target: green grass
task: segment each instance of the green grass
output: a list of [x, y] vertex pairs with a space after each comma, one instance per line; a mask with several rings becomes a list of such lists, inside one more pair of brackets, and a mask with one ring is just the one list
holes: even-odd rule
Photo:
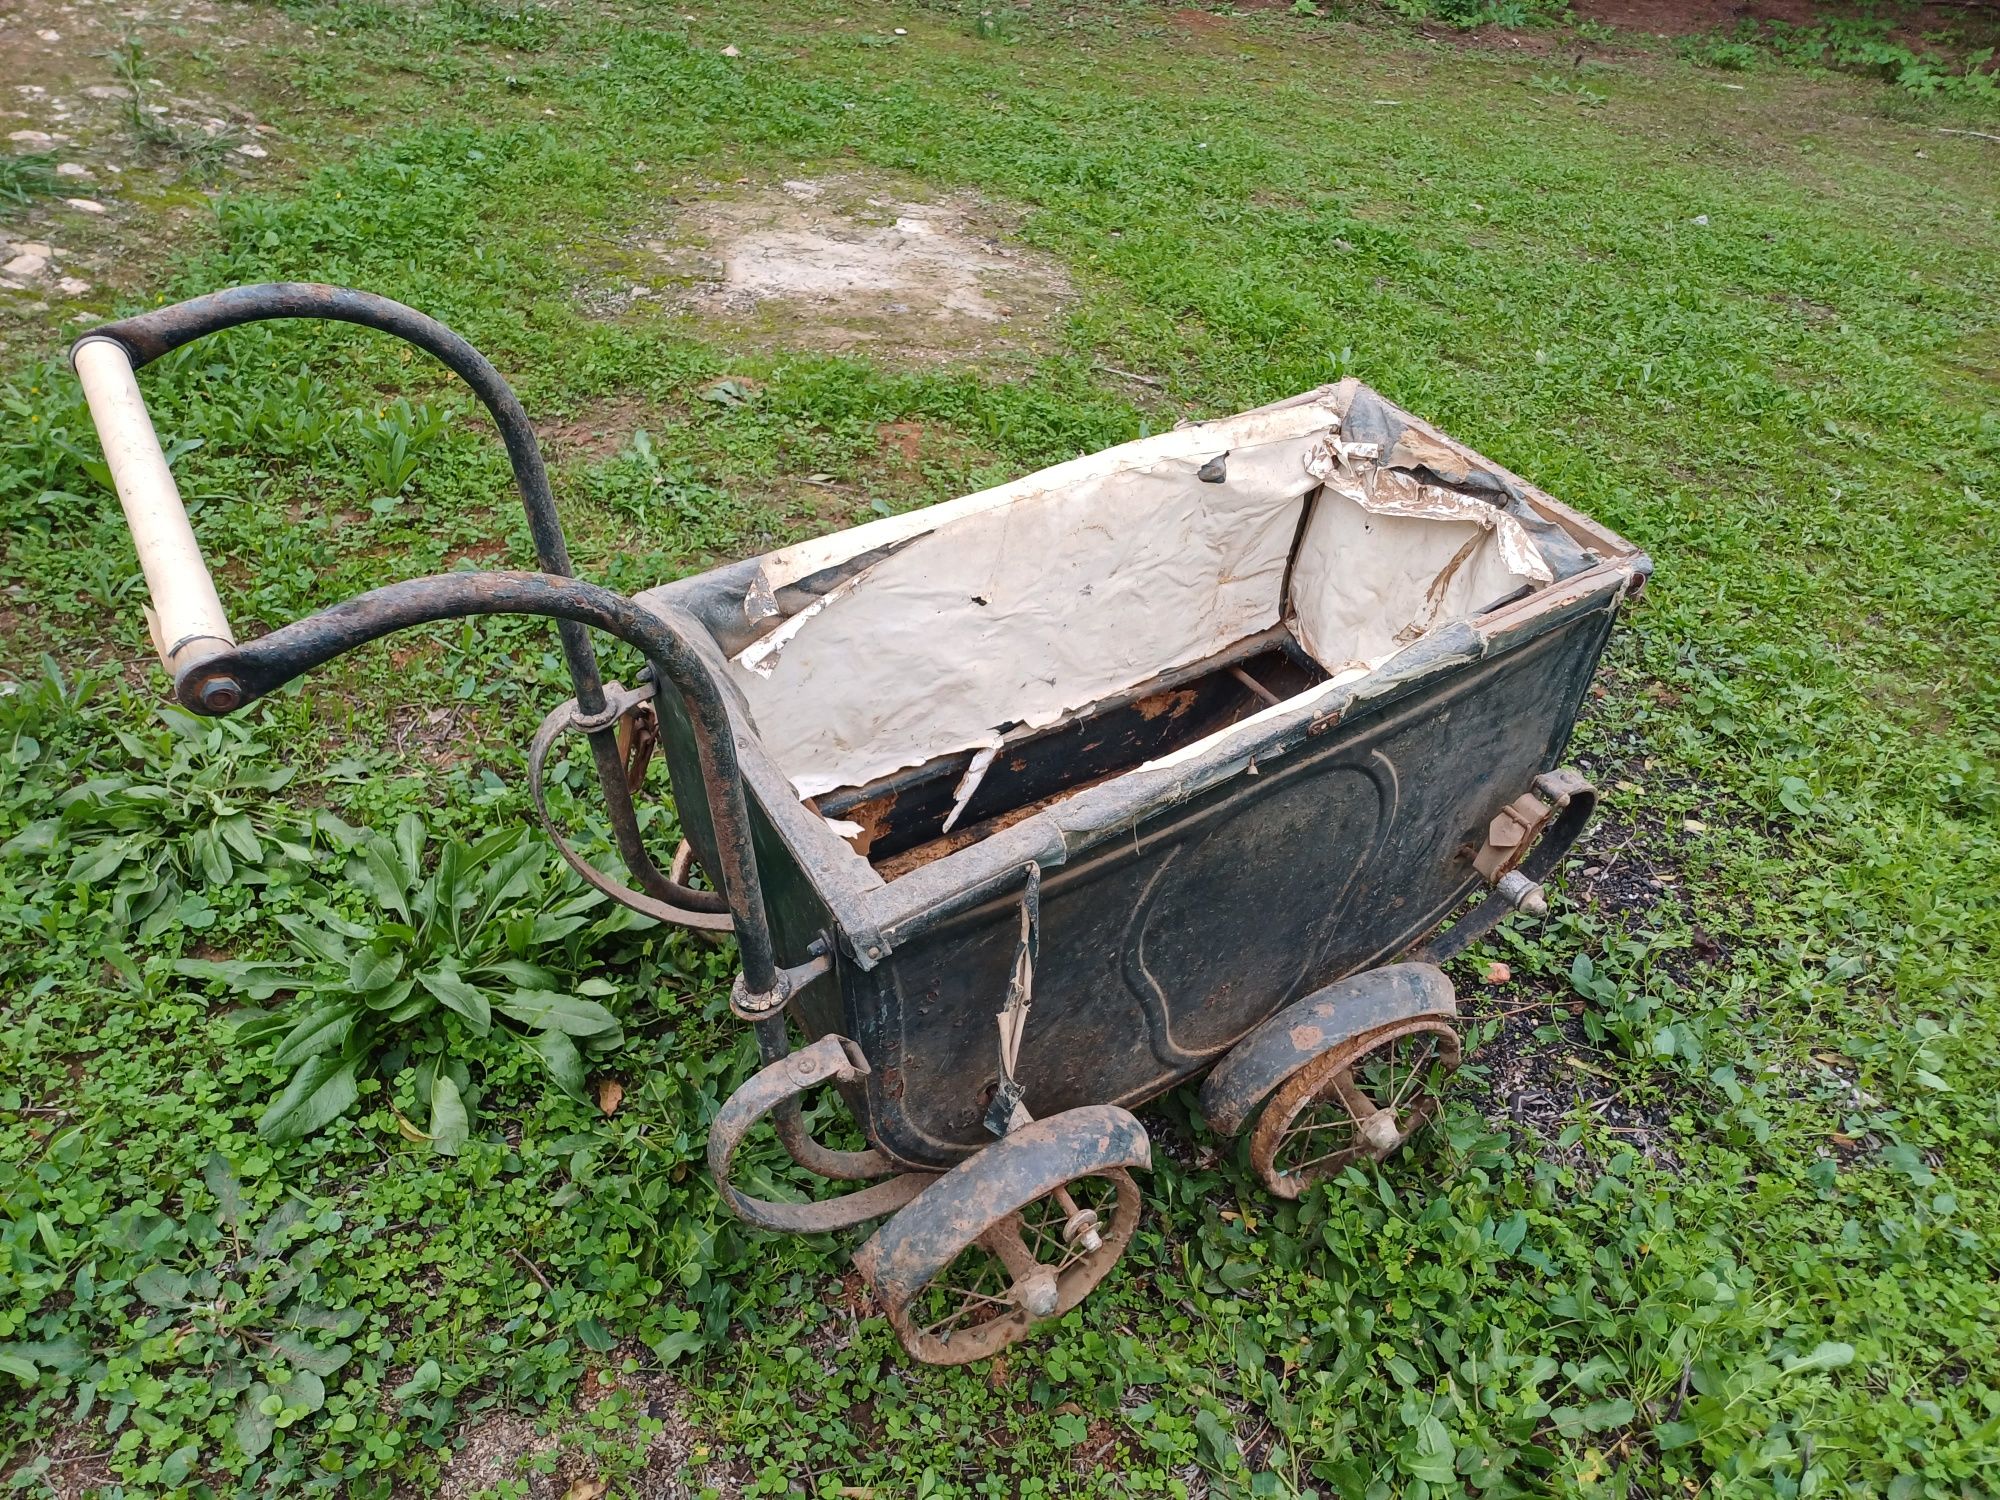
[[[1567, 91], [1516, 63], [1306, 16], [1272, 15], [1192, 33], [1149, 8], [1007, 12], [846, 4], [564, 10], [457, 3], [292, 6], [255, 47], [287, 50], [258, 86], [293, 176], [222, 197], [159, 296], [278, 276], [362, 284], [440, 315], [489, 352], [542, 420], [623, 411], [649, 442], [556, 465], [581, 567], [628, 590], [845, 519], [786, 499], [817, 474], [855, 519], [1352, 373], [1650, 549], [1659, 574], [1621, 631], [1576, 747], [1608, 793], [1607, 821], [1543, 927], [1512, 929], [1454, 970], [1480, 1021], [1441, 1129], [1390, 1165], [1280, 1206], [1180, 1095], [1153, 1108], [1149, 1216], [1122, 1269], [1084, 1307], [989, 1370], [912, 1369], [843, 1281], [850, 1238], [766, 1238], [721, 1211], [701, 1162], [707, 1120], [753, 1059], [724, 1002], [730, 955], [640, 929], [519, 936], [519, 961], [601, 975], [620, 1041], [589, 1066], [626, 1089], [607, 1117], [509, 1031], [429, 1016], [326, 1129], [273, 1142], [256, 1125], [288, 1073], [277, 1036], [196, 965], [293, 957], [280, 917], [381, 921], [380, 888], [349, 852], [416, 813], [439, 848], [519, 826], [522, 746], [562, 681], [552, 638], [524, 621], [430, 631], [357, 655], [224, 729], [162, 719], [134, 565], [52, 323], [44, 362], [0, 384], [0, 620], [13, 687], [0, 705], [0, 1378], [0, 1466], [28, 1493], [424, 1493], [468, 1424], [522, 1410], [562, 1427], [552, 1461], [634, 1492], [647, 1463], [726, 1493], [1510, 1495], [1982, 1495], [2000, 1451], [1995, 942], [2000, 902], [1995, 494], [2000, 491], [2000, 183], [1987, 142], [1938, 134], [1866, 83], [1746, 73], [1738, 92], [1679, 62], [1591, 68]], [[530, 556], [497, 446], [439, 371], [353, 330], [235, 330], [159, 362], [143, 379], [239, 628], [272, 626], [391, 577]], [[581, 295], [675, 193], [838, 171], [877, 171], [1014, 205], [1024, 240], [1068, 266], [1078, 298], [1049, 353], [914, 369], [727, 343], [662, 311], [595, 317]], [[1518, 1123], [1480, 1078], [1506, 1050], [1530, 1057], [1559, 1120]], [[150, 42], [151, 65], [178, 89], [251, 72], [198, 37]], [[463, 1141], [421, 1060], [443, 1036], [473, 1109]], [[884, 460], [878, 427], [894, 420], [940, 436], [924, 473]], [[1105, 365], [1163, 382], [1141, 410]], [[756, 1168], [798, 1182], [767, 1143]], [[701, 399], [728, 375], [749, 399]]]

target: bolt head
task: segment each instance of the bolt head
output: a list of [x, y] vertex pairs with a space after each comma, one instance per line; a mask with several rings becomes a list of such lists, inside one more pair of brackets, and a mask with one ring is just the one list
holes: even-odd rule
[[225, 714], [238, 708], [244, 700], [242, 688], [235, 679], [224, 676], [211, 679], [203, 683], [200, 690], [200, 702], [204, 711], [213, 714]]

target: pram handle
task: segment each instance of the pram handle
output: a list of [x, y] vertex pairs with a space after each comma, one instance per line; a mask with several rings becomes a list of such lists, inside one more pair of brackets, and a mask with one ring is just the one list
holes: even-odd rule
[[[205, 713], [225, 713], [258, 695], [225, 671], [201, 671], [233, 650], [233, 636], [132, 374], [136, 369], [207, 334], [262, 320], [305, 319], [344, 322], [387, 333], [435, 357], [473, 389], [503, 439], [543, 575], [568, 578], [573, 571], [539, 446], [521, 402], [495, 367], [458, 333], [418, 310], [377, 294], [317, 283], [266, 283], [226, 289], [101, 325], [84, 336], [72, 349], [153, 598], [149, 616], [157, 648], [183, 702]], [[590, 745], [616, 845], [645, 894], [674, 908], [708, 913], [719, 904], [713, 894], [690, 889], [654, 864], [641, 835], [615, 727], [604, 721], [604, 684], [587, 625], [556, 611], [561, 641]], [[705, 918], [682, 924], [713, 929], [717, 924]]]
[[[153, 641], [164, 667], [173, 676], [235, 646], [235, 639], [139, 389], [128, 349], [109, 337], [87, 336], [74, 347], [72, 355], [152, 600], [146, 611]], [[233, 703], [218, 703], [225, 712]]]

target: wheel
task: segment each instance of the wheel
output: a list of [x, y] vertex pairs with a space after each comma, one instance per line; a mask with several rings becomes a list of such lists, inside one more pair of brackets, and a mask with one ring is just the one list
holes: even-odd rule
[[854, 1259], [909, 1354], [929, 1364], [958, 1365], [989, 1357], [1024, 1337], [1039, 1320], [1060, 1316], [1080, 1303], [1109, 1273], [1128, 1247], [1140, 1216], [1141, 1195], [1127, 1167], [1148, 1167], [1151, 1152], [1143, 1129], [1129, 1113], [1111, 1106], [1090, 1106], [1032, 1122], [1002, 1138], [934, 1183], [880, 1228]]
[[1271, 1193], [1294, 1200], [1312, 1183], [1327, 1179], [1359, 1159], [1384, 1160], [1430, 1122], [1438, 1110], [1438, 1089], [1462, 1058], [1458, 1033], [1450, 1021], [1432, 1016], [1396, 1022], [1354, 1036], [1305, 1063], [1272, 1093], [1250, 1135], [1251, 1161]]

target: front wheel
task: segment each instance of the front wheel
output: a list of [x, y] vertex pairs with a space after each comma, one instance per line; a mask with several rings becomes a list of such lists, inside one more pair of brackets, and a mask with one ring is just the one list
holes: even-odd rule
[[876, 1294], [907, 1352], [928, 1364], [961, 1365], [992, 1356], [1025, 1336], [1038, 1321], [1059, 1316], [1076, 1306], [1109, 1274], [1129, 1245], [1140, 1217], [1141, 1193], [1127, 1168], [1150, 1166], [1150, 1148], [1143, 1128], [1127, 1111], [1111, 1106], [1089, 1106], [1035, 1121], [1010, 1133], [932, 1184], [880, 1228], [855, 1257], [855, 1264]]

